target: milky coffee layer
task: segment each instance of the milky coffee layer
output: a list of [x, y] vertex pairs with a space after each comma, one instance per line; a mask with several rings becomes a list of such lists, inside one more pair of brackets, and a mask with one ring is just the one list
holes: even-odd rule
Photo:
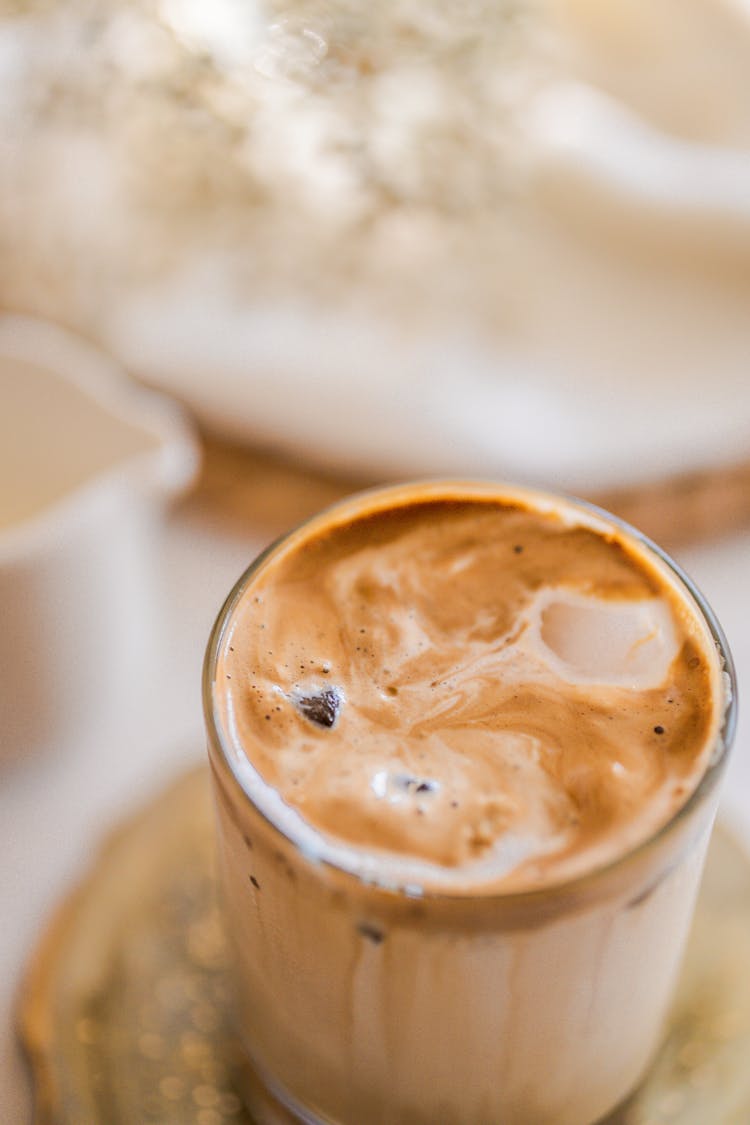
[[465, 893], [524, 889], [559, 881], [612, 859], [650, 834], [683, 804], [698, 783], [717, 740], [724, 706], [720, 661], [707, 627], [689, 596], [660, 561], [623, 532], [572, 506], [549, 503], [524, 493], [492, 494], [480, 489], [426, 486], [399, 490], [340, 507], [296, 533], [262, 563], [236, 605], [221, 645], [215, 686], [217, 710], [243, 783], [262, 809], [306, 849], [380, 883]]

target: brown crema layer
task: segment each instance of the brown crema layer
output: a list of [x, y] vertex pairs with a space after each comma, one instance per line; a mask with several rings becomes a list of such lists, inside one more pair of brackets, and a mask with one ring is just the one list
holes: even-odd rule
[[[260, 565], [233, 612], [219, 654], [215, 690], [217, 712], [229, 743], [307, 824], [332, 846], [346, 848], [353, 870], [361, 853], [403, 882], [477, 892], [528, 889], [564, 879], [609, 861], [651, 834], [679, 808], [698, 784], [715, 744], [724, 707], [718, 654], [700, 612], [666, 566], [633, 538], [562, 501], [557, 508], [535, 507], [533, 494], [488, 492], [417, 486], [394, 491], [388, 507], [380, 497], [335, 509], [291, 536]], [[610, 639], [608, 609], [621, 613], [627, 644]], [[568, 637], [581, 621], [583, 639], [570, 659]], [[635, 664], [654, 648], [653, 666]]]

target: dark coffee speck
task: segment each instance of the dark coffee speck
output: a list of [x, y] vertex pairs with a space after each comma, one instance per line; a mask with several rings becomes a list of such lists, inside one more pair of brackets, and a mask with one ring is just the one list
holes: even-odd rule
[[405, 793], [422, 795], [437, 792], [440, 788], [440, 783], [429, 778], [421, 778], [408, 774], [395, 774], [391, 776], [391, 784]]
[[372, 924], [365, 922], [360, 922], [357, 927], [360, 934], [367, 939], [377, 945], [381, 943], [384, 939], [384, 934], [379, 928]]

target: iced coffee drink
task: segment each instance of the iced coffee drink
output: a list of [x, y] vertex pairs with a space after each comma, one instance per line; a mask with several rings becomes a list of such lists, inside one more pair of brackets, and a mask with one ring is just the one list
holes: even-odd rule
[[206, 660], [205, 700], [218, 815], [220, 880], [235, 969], [237, 1027], [255, 1077], [260, 1119], [367, 1125], [586, 1125], [606, 1114], [637, 1084], [657, 1046], [692, 912], [733, 718], [731, 671], [719, 629], [688, 583], [656, 549], [603, 513], [560, 498], [498, 486], [443, 483], [396, 487], [352, 498], [306, 524], [261, 556], [237, 585], [221, 613]]

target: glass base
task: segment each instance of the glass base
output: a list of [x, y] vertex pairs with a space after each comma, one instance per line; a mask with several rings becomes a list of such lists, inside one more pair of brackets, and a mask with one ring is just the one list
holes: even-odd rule
[[[250, 1061], [242, 1063], [234, 1075], [236, 1086], [252, 1119], [253, 1125], [338, 1125], [329, 1119], [320, 1118], [303, 1109], [285, 1092], [274, 1083], [265, 1081], [260, 1072]], [[635, 1090], [630, 1092], [627, 1097], [605, 1116], [592, 1125], [629, 1125], [633, 1119], [630, 1112], [638, 1098], [639, 1085]]]
[[[266, 1082], [254, 1065], [248, 1061], [242, 1063], [240, 1069], [235, 1072], [235, 1084], [252, 1118], [253, 1125], [338, 1125], [328, 1119], [320, 1118], [303, 1109], [284, 1091], [271, 1082]], [[635, 1116], [641, 1083], [627, 1097], [605, 1116], [592, 1125], [632, 1125], [633, 1121], [644, 1120]]]
[[314, 1115], [301, 1107], [277, 1084], [267, 1079], [244, 1051], [243, 1059], [234, 1076], [234, 1080], [255, 1125], [336, 1125]]

